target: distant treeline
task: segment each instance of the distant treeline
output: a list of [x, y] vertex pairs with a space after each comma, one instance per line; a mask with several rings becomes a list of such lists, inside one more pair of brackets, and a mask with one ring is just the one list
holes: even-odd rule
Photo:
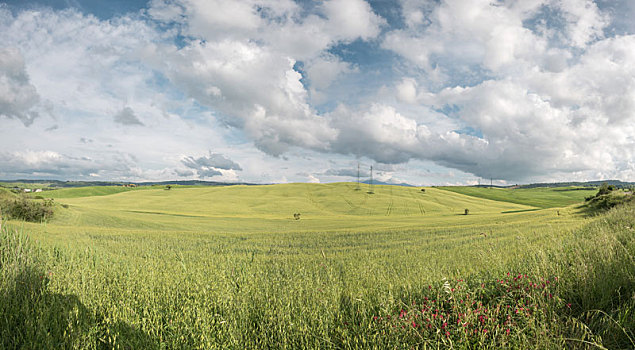
[[527, 188], [550, 187], [598, 187], [604, 184], [611, 185], [617, 188], [627, 188], [635, 186], [635, 182], [623, 182], [619, 180], [597, 180], [599, 181], [576, 182], [568, 182], [546, 183], [537, 183], [535, 184], [521, 185], [517, 187], [522, 188]]
[[67, 188], [96, 186], [120, 186], [133, 184], [139, 186], [154, 186], [173, 185], [192, 186], [196, 185], [203, 186], [220, 186], [243, 185], [256, 185], [251, 183], [227, 182], [204, 181], [200, 180], [165, 181], [155, 182], [125, 182], [103, 181], [72, 181], [50, 180], [37, 180], [20, 179], [16, 180], [0, 180], [0, 185], [6, 187], [10, 187], [15, 184], [45, 184], [49, 187]]

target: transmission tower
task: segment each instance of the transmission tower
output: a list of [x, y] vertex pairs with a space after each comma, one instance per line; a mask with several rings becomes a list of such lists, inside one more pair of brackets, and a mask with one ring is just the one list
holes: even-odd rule
[[357, 172], [357, 185], [355, 189], [356, 191], [360, 191], [361, 190], [360, 185], [360, 165], [358, 161]]
[[373, 168], [371, 164], [370, 169], [370, 176], [369, 189], [368, 194], [374, 194], [373, 185]]

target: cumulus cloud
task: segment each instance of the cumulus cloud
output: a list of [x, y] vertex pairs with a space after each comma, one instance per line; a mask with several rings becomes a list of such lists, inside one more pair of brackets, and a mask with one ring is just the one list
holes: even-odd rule
[[191, 170], [187, 170], [175, 169], [174, 172], [177, 176], [182, 177], [190, 177], [194, 175], [194, 172]]
[[[224, 174], [220, 170], [234, 171], [235, 170], [239, 171], [243, 170], [240, 165], [223, 155], [210, 152], [208, 156], [204, 156], [196, 158], [192, 156], [184, 157], [181, 161], [182, 164], [191, 169], [195, 170], [200, 178], [217, 176]], [[191, 177], [192, 174], [186, 175]]]
[[25, 150], [27, 151], [5, 152], [0, 152], [0, 175], [28, 178], [36, 177], [43, 178], [66, 178], [70, 175], [74, 178], [80, 178], [95, 177], [95, 175], [102, 175], [106, 178], [116, 177], [121, 178], [133, 175], [136, 161], [128, 154], [114, 153], [107, 157], [96, 159], [87, 156], [77, 157], [67, 155], [53, 151], [41, 151]]
[[0, 7], [0, 47], [18, 47], [25, 63], [21, 66], [15, 52], [10, 56], [14, 58], [13, 70], [20, 69], [24, 72], [15, 77], [22, 87], [21, 111], [32, 107], [36, 101], [35, 86], [39, 95], [53, 106], [59, 119], [71, 113], [80, 113], [88, 117], [112, 120], [113, 116], [121, 112], [112, 108], [125, 102], [138, 113], [159, 113], [158, 108], [152, 105], [152, 98], [156, 90], [150, 82], [155, 73], [151, 69], [137, 60], [139, 50], [151, 42], [162, 42], [162, 35], [143, 20], [126, 16], [102, 22], [91, 15], [86, 15], [71, 9], [60, 11], [43, 8], [19, 11], [14, 14]]
[[144, 125], [138, 118], [134, 113], [134, 111], [129, 107], [125, 107], [118, 113], [114, 116], [114, 122], [120, 124], [129, 126], [132, 125], [137, 125], [142, 126]]
[[[165, 10], [166, 2], [160, 2], [160, 18], [166, 18], [165, 13], [181, 13], [171, 21], [179, 24], [184, 32], [197, 39], [180, 49], [157, 46], [146, 49], [145, 54], [148, 59], [157, 58], [154, 63], [158, 69], [165, 71], [170, 80], [199, 102], [220, 112], [225, 123], [242, 129], [251, 137], [258, 148], [277, 157], [295, 146], [317, 150], [328, 151], [329, 142], [335, 138], [337, 131], [331, 128], [309, 103], [308, 92], [302, 81], [302, 75], [294, 68], [298, 60], [305, 60], [316, 89], [326, 88], [341, 73], [351, 70], [351, 66], [326, 52], [332, 45], [349, 42], [357, 39], [368, 40], [378, 35], [384, 20], [377, 16], [366, 2], [359, 0], [349, 1], [331, 0], [323, 2], [316, 7], [317, 14], [302, 14], [301, 8], [294, 2], [239, 1], [218, 3], [218, 8], [201, 1], [173, 1], [168, 3], [182, 10]], [[240, 14], [240, 20], [228, 20]], [[226, 11], [232, 16], [218, 16]]]
[[336, 80], [340, 75], [348, 73], [354, 72], [355, 68], [348, 62], [344, 62], [336, 56], [331, 54], [326, 54], [316, 58], [308, 63], [306, 70], [314, 88], [322, 90], [328, 88], [334, 80]]
[[200, 158], [195, 158], [191, 156], [182, 159], [182, 163], [188, 167], [195, 169], [202, 167], [209, 167], [226, 170], [242, 170], [242, 168], [236, 163], [220, 154], [216, 154], [210, 152], [208, 156], [198, 157]]
[[[14, 126], [23, 123], [56, 148], [49, 150], [59, 156], [40, 154], [40, 165], [53, 164], [84, 174], [90, 164], [116, 169], [112, 173], [140, 175], [138, 163], [153, 165], [156, 174], [199, 177], [232, 176], [243, 168], [221, 154], [181, 158], [198, 150], [217, 146], [225, 135], [235, 143], [251, 142], [261, 151], [282, 163], [291, 155], [306, 152], [325, 158], [344, 155], [390, 164], [427, 161], [482, 177], [521, 180], [551, 173], [587, 176], [633, 174], [635, 90], [635, 36], [611, 34], [612, 19], [592, 0], [537, 0], [494, 2], [486, 0], [401, 1], [403, 24], [388, 23], [363, 0], [330, 0], [309, 4], [292, 1], [152, 0], [146, 12], [104, 20], [72, 10], [33, 9], [10, 12], [0, 6], [0, 102], [0, 114]], [[377, 80], [383, 86], [379, 91], [353, 99], [335, 97], [346, 78], [359, 85], [361, 78]], [[81, 138], [94, 141], [80, 144], [89, 153], [102, 155], [100, 148], [112, 148], [122, 154], [134, 149], [137, 159], [86, 160], [71, 150]], [[50, 102], [56, 112], [54, 132], [46, 132], [37, 117], [42, 101]], [[363, 46], [371, 60], [378, 43], [389, 60], [365, 66], [351, 51]], [[12, 152], [27, 143], [19, 140], [3, 161], [21, 171], [16, 159], [26, 162], [26, 156]], [[321, 166], [332, 176], [345, 173], [345, 166]], [[16, 138], [5, 131], [2, 146], [9, 147]], [[146, 126], [142, 128], [122, 128], [114, 124]], [[285, 178], [281, 171], [266, 178]], [[138, 147], [147, 142], [154, 147]]]
[[329, 169], [324, 172], [325, 175], [335, 176], [350, 177], [357, 177], [358, 175], [361, 177], [368, 177], [370, 173], [369, 174], [369, 170], [365, 169], [359, 169], [359, 174], [357, 168], [338, 168], [336, 169]]
[[30, 82], [29, 77], [26, 71], [23, 57], [18, 49], [9, 47], [0, 49], [0, 115], [10, 118], [16, 118], [23, 122], [26, 126], [30, 125], [39, 114], [33, 109], [39, 101], [39, 96], [35, 88]]

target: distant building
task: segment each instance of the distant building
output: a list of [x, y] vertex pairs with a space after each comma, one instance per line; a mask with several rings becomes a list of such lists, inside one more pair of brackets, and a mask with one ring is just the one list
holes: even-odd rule
[[38, 189], [40, 188], [36, 189], [35, 190], [34, 192], [38, 193], [42, 192], [42, 189]]
[[25, 193], [29, 193], [33, 191], [30, 189], [25, 189], [23, 190]]

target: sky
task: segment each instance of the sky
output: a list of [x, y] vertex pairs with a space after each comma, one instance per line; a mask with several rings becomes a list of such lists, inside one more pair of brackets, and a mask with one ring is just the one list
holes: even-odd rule
[[372, 165], [374, 178], [385, 182], [431, 185], [505, 184], [616, 179], [635, 182], [635, 1], [629, 0], [112, 0], [0, 0], [0, 179], [39, 179], [119, 181], [199, 180], [263, 183], [356, 181], [359, 163], [363, 180]]

